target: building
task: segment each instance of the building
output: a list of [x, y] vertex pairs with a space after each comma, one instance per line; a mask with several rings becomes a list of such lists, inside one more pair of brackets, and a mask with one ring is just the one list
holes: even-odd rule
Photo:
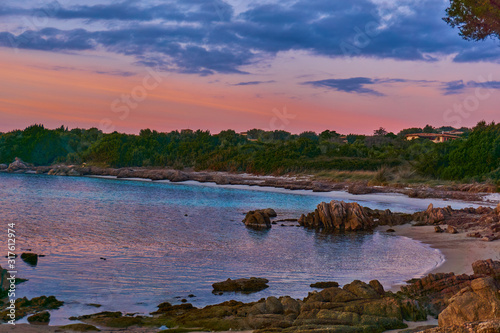
[[461, 136], [456, 134], [452, 134], [449, 132], [444, 132], [442, 133], [419, 133], [407, 134], [406, 136], [406, 140], [410, 140], [409, 141], [417, 139], [427, 139], [433, 141], [431, 142], [439, 143], [457, 139]]

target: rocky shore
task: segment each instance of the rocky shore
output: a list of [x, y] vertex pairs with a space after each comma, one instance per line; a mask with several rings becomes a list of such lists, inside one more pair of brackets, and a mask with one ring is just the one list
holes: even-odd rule
[[[409, 322], [422, 322], [422, 328], [410, 332], [481, 332], [485, 333], [500, 332], [500, 262], [491, 260], [479, 260], [472, 265], [473, 275], [448, 273], [430, 274], [424, 278], [412, 280], [398, 292], [386, 291], [376, 279], [367, 283], [357, 280], [342, 287], [331, 286], [320, 291], [313, 291], [303, 299], [295, 299], [285, 296], [277, 298], [272, 296], [250, 303], [231, 301], [198, 309], [187, 303], [175, 305], [166, 302], [158, 305], [158, 310], [147, 316], [143, 316], [118, 312], [103, 312], [71, 318], [77, 323], [56, 328], [53, 332], [96, 331], [100, 329], [106, 332], [116, 331], [139, 332], [180, 332], [203, 331], [252, 331], [256, 333], [283, 332], [318, 333], [341, 332], [383, 332], [389, 330], [404, 330]], [[58, 308], [63, 304], [52, 297], [41, 297], [30, 301], [24, 299], [19, 301], [21, 309], [29, 307], [29, 313], [36, 312], [30, 318], [47, 316], [46, 309]], [[47, 332], [51, 330], [32, 325], [29, 330], [21, 330], [9, 325], [0, 325], [0, 332]], [[439, 327], [430, 327], [425, 323], [429, 315], [438, 319]]]
[[449, 186], [401, 185], [400, 184], [384, 186], [369, 186], [367, 182], [335, 182], [324, 180], [319, 180], [309, 175], [285, 176], [263, 175], [255, 175], [240, 173], [205, 171], [179, 170], [160, 168], [127, 167], [123, 168], [104, 168], [93, 166], [73, 165], [34, 166], [17, 159], [9, 165], [0, 164], [0, 172], [19, 173], [32, 173], [59, 176], [108, 176], [120, 178], [136, 178], [149, 179], [153, 181], [166, 180], [173, 182], [194, 181], [205, 183], [214, 183], [220, 185], [243, 185], [282, 188], [292, 190], [309, 190], [317, 192], [345, 191], [355, 195], [378, 193], [399, 193], [414, 198], [437, 198], [470, 201], [481, 201], [484, 195], [497, 192], [497, 187], [491, 184], [460, 184]]
[[[18, 318], [27, 317], [31, 325], [0, 325], [0, 332], [59, 332], [92, 331], [113, 332], [119, 331], [140, 332], [244, 331], [257, 333], [280, 332], [322, 333], [333, 332], [349, 333], [382, 332], [392, 330], [404, 332], [410, 322], [420, 322], [422, 327], [405, 332], [445, 333], [452, 332], [500, 332], [500, 240], [500, 204], [495, 208], [486, 207], [459, 209], [428, 207], [425, 211], [409, 214], [367, 208], [356, 203], [332, 202], [319, 204], [315, 210], [301, 216], [297, 221], [300, 226], [325, 233], [371, 231], [377, 228], [403, 236], [413, 237], [442, 250], [447, 258], [447, 263], [423, 278], [414, 279], [398, 289], [386, 291], [377, 280], [366, 282], [356, 280], [341, 287], [333, 281], [310, 285], [323, 290], [312, 290], [304, 299], [294, 299], [288, 296], [270, 297], [251, 303], [230, 301], [198, 309], [185, 301], [180, 304], [160, 303], [157, 310], [148, 315], [141, 315], [116, 312], [103, 312], [71, 318], [76, 324], [56, 327], [47, 326], [50, 322], [50, 310], [60, 308], [64, 304], [52, 296], [16, 300]], [[352, 184], [327, 184], [302, 178], [270, 177], [203, 172], [190, 172], [162, 169], [115, 169], [68, 166], [34, 167], [17, 160], [9, 166], [0, 166], [5, 172], [45, 174], [63, 176], [114, 176], [120, 178], [144, 178], [177, 182], [192, 180], [222, 184], [241, 184], [321, 191], [346, 189], [358, 193], [366, 192], [360, 187], [354, 189]], [[265, 277], [238, 280], [228, 280], [213, 284], [214, 292], [238, 291], [244, 292], [268, 288]], [[267, 229], [272, 226], [272, 218], [278, 214], [272, 209], [250, 211], [243, 221], [248, 228]], [[6, 320], [6, 300], [2, 299], [0, 311], [0, 320]], [[429, 325], [428, 318], [437, 318], [439, 326]], [[400, 189], [411, 196], [415, 189]], [[6, 281], [0, 281], [1, 291], [5, 291]], [[36, 257], [24, 255], [24, 259], [34, 261]], [[394, 189], [374, 188], [374, 191], [389, 191]], [[453, 193], [480, 194], [458, 190]], [[433, 193], [447, 193], [440, 190], [432, 190]]]

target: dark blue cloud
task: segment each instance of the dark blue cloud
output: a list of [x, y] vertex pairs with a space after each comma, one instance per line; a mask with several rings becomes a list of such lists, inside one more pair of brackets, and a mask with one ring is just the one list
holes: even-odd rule
[[474, 88], [481, 88], [491, 90], [500, 90], [500, 81], [487, 81], [483, 82], [471, 81], [465, 82], [462, 80], [455, 81], [447, 82], [442, 83], [442, 90], [444, 95], [451, 95], [464, 93], [467, 89]]
[[271, 81], [258, 81], [240, 82], [232, 85], [235, 86], [242, 86], [257, 85], [270, 83], [274, 83], [275, 81], [273, 80], [269, 80]]
[[[500, 62], [499, 46], [493, 41], [474, 43], [464, 41], [440, 18], [445, 15], [446, 2], [431, 0], [404, 2], [409, 9], [379, 7], [369, 0], [298, 0], [292, 3], [260, 4], [256, 3], [236, 16], [234, 9], [227, 3], [221, 0], [174, 0], [151, 4], [146, 1], [131, 0], [97, 5], [58, 6], [24, 9], [5, 5], [0, 11], [0, 16], [28, 15], [44, 12], [53, 20], [64, 20], [70, 26], [79, 26], [80, 29], [61, 30], [48, 27], [34, 28], [16, 36], [7, 31], [0, 32], [0, 46], [61, 52], [70, 51], [104, 49], [108, 51], [135, 57], [137, 63], [157, 66], [174, 71], [204, 75], [216, 73], [247, 73], [241, 68], [266, 57], [273, 57], [279, 52], [294, 50], [308, 51], [313, 54], [335, 58], [342, 57], [358, 57], [433, 62], [444, 56], [453, 55], [456, 62], [474, 62], [479, 61]], [[97, 21], [101, 22], [98, 31], [90, 25]], [[367, 94], [376, 95], [380, 93], [367, 88]], [[388, 19], [388, 13], [393, 15]]]
[[371, 95], [378, 96], [384, 96], [384, 94], [369, 88], [364, 87], [367, 85], [373, 85], [377, 83], [377, 80], [372, 79], [364, 77], [354, 77], [356, 78], [340, 79], [331, 79], [316, 81], [311, 81], [303, 83], [317, 87], [329, 88], [334, 90], [339, 91], [350, 93], [354, 93]]

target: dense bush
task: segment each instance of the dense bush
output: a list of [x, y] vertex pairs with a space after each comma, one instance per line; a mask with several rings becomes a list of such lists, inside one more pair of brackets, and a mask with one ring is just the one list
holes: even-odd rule
[[342, 137], [334, 131], [325, 131], [319, 134], [307, 132], [296, 135], [283, 131], [250, 130], [244, 135], [230, 130], [214, 135], [207, 131], [193, 131], [187, 130], [162, 133], [146, 129], [135, 135], [116, 133], [105, 134], [95, 128], [69, 130], [63, 127], [52, 130], [47, 129], [40, 125], [34, 125], [25, 129], [0, 134], [0, 163], [10, 163], [17, 157], [36, 165], [48, 165], [56, 163], [80, 164], [84, 162], [114, 167], [130, 167], [135, 166], [154, 167], [193, 168], [199, 170], [209, 170], [264, 173], [309, 172], [331, 170], [355, 171], [360, 170], [375, 171], [384, 167], [411, 166], [422, 175], [451, 180], [469, 180], [500, 179], [500, 124], [487, 124], [481, 122], [461, 139], [439, 144], [423, 139], [406, 141], [403, 134], [410, 132], [438, 132], [444, 128], [436, 129], [429, 126], [401, 131], [398, 135], [387, 133], [381, 127], [373, 136], [353, 135]]

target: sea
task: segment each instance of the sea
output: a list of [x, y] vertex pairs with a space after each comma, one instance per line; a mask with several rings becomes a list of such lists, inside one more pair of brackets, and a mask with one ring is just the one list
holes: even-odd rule
[[[231, 300], [249, 302], [270, 296], [289, 296], [302, 299], [313, 291], [309, 284], [320, 281], [335, 281], [342, 285], [358, 280], [367, 281], [377, 279], [387, 288], [425, 274], [443, 263], [444, 257], [440, 251], [418, 241], [381, 231], [338, 234], [326, 234], [298, 227], [296, 222], [278, 222], [270, 230], [258, 231], [246, 228], [242, 221], [248, 210], [272, 208], [278, 213], [277, 219], [298, 219], [301, 214], [313, 211], [320, 202], [333, 200], [356, 201], [364, 206], [403, 212], [424, 210], [431, 201], [436, 206], [451, 205], [458, 209], [471, 204], [439, 200], [413, 199], [397, 194], [376, 194], [356, 196], [343, 192], [316, 193], [250, 186], [222, 186], [192, 182], [177, 183], [90, 177], [64, 177], [41, 175], [0, 173], [0, 229], [4, 232], [0, 265], [7, 268], [7, 224], [15, 223], [16, 253], [33, 252], [41, 255], [36, 266], [30, 266], [18, 257], [16, 263], [17, 276], [29, 280], [17, 286], [16, 297], [54, 296], [65, 303], [62, 309], [51, 311], [51, 326], [71, 323], [68, 317], [104, 311], [121, 311], [127, 313], [150, 314], [162, 302], [180, 304], [183, 299], [199, 307]], [[225, 279], [261, 277], [269, 280], [269, 288], [253, 294], [227, 293], [221, 295], [212, 293], [212, 284]]]

